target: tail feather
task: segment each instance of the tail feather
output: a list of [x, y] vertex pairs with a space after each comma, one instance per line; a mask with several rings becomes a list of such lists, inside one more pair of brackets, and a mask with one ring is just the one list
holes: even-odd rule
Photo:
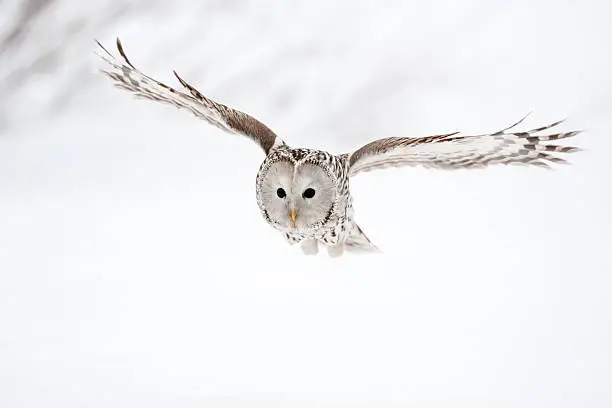
[[349, 251], [354, 252], [358, 252], [381, 253], [380, 249], [370, 241], [370, 239], [366, 236], [358, 225], [354, 224], [353, 230], [345, 242], [345, 248]]

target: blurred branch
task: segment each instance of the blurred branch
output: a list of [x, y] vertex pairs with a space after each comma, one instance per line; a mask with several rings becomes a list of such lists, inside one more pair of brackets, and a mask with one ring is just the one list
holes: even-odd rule
[[4, 38], [0, 39], [0, 57], [2, 57], [5, 52], [19, 43], [22, 38], [26, 35], [28, 27], [35, 18], [47, 7], [55, 0], [26, 0], [21, 8], [20, 14], [17, 18], [13, 27]]

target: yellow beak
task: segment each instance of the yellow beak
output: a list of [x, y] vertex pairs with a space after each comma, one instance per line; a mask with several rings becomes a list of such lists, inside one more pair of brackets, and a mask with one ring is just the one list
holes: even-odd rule
[[295, 227], [296, 211], [293, 209], [291, 209], [290, 212], [290, 218], [291, 220], [290, 225], [291, 227]]

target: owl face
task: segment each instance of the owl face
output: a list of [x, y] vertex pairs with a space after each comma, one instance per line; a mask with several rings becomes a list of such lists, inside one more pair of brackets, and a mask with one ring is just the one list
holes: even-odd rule
[[280, 229], [290, 231], [302, 231], [310, 229], [321, 223], [328, 217], [336, 199], [336, 181], [324, 168], [311, 162], [301, 163], [296, 163], [289, 161], [281, 160], [270, 165], [263, 176], [260, 193], [262, 209], [266, 211], [271, 221]]

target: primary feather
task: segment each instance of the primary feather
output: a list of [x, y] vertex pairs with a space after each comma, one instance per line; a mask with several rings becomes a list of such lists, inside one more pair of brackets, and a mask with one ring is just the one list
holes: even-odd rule
[[497, 164], [521, 164], [548, 167], [548, 163], [568, 163], [558, 153], [568, 153], [580, 150], [575, 147], [552, 145], [545, 142], [573, 137], [581, 132], [575, 131], [540, 134], [562, 123], [562, 120], [543, 127], [521, 132], [511, 131], [525, 119], [525, 117], [511, 126], [494, 133], [474, 136], [460, 136], [458, 132], [441, 135], [418, 138], [396, 137], [380, 139], [367, 144], [349, 155], [350, 176], [360, 172], [392, 166], [413, 166], [418, 165], [448, 169], [474, 168]]
[[144, 74], [133, 65], [128, 58], [118, 37], [115, 44], [122, 60], [119, 60], [103, 46], [98, 41], [97, 43], [103, 53], [100, 57], [110, 65], [110, 70], [102, 70], [102, 72], [112, 79], [117, 87], [126, 90], [139, 97], [169, 104], [190, 111], [196, 116], [225, 131], [246, 136], [258, 143], [263, 150], [267, 154], [273, 146], [284, 143], [271, 129], [248, 114], [231, 108], [207, 98], [185, 81], [175, 71], [174, 74], [181, 84], [190, 94], [183, 93]]

